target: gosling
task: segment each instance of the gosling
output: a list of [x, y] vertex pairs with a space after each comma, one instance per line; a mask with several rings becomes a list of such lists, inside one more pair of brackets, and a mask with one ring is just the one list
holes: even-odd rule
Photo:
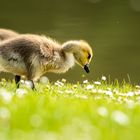
[[59, 73], [63, 73], [67, 71], [74, 66], [75, 62], [76, 63], [82, 67], [88, 74], [89, 72], [89, 65], [91, 61], [93, 55], [92, 50], [90, 46], [86, 41], [80, 40], [74, 40], [65, 42], [61, 44], [50, 38], [43, 36], [28, 34], [24, 35], [21, 35], [4, 41], [0, 43], [0, 71], [7, 72], [11, 73], [15, 75], [15, 82], [18, 89], [20, 81], [22, 75], [23, 76], [32, 83], [31, 88], [33, 89], [35, 88], [34, 81], [36, 81], [43, 75], [48, 72]]
[[4, 29], [0, 28], [0, 42], [11, 38], [16, 37], [19, 35], [18, 33], [12, 30], [8, 29]]

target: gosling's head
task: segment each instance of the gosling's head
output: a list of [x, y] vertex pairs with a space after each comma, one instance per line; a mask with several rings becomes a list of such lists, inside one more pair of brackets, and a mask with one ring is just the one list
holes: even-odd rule
[[90, 46], [86, 41], [80, 40], [78, 41], [69, 41], [67, 42], [62, 45], [64, 52], [68, 53], [72, 53], [75, 59], [76, 63], [82, 67], [83, 69], [84, 67], [84, 70], [88, 73], [90, 72], [89, 67], [89, 65], [93, 56], [93, 54], [92, 50]]

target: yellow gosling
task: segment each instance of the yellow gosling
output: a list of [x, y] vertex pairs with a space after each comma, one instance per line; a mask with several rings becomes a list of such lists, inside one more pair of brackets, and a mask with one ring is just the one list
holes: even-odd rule
[[92, 50], [90, 46], [87, 42], [82, 40], [78, 40], [68, 41], [62, 44], [61, 44], [50, 38], [43, 36], [27, 34], [25, 35], [21, 35], [4, 41], [0, 43], [0, 71], [12, 73], [12, 74], [16, 75], [15, 80], [18, 88], [19, 86], [20, 76], [24, 76], [29, 80], [32, 82], [32, 88], [34, 88], [34, 81], [38, 80], [40, 76], [41, 76], [48, 72], [61, 73], [63, 73], [67, 71], [74, 66], [75, 62], [76, 63], [82, 67], [88, 74], [89, 70], [89, 65], [93, 55]]

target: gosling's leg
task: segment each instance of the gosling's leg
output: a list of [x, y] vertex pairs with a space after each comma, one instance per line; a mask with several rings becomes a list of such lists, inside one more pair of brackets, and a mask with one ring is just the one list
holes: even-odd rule
[[15, 75], [15, 82], [18, 89], [19, 87], [21, 77], [19, 75]]
[[[33, 77], [34, 77], [33, 74], [35, 74], [33, 72], [34, 67], [33, 67], [34, 66], [29, 63], [29, 66], [27, 67], [27, 72], [28, 72], [27, 79], [28, 79], [28, 81], [30, 81], [30, 86], [33, 90], [37, 90], [35, 89], [35, 85], [32, 79], [34, 79]], [[29, 67], [30, 66], [30, 67]], [[30, 68], [30, 69], [29, 69]]]
[[31, 83], [31, 87], [33, 90], [37, 90], [35, 89], [35, 85], [33, 81], [33, 80], [29, 80]]

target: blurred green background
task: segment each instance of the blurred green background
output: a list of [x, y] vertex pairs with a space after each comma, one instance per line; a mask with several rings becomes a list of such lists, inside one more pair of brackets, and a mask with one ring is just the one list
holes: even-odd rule
[[139, 78], [140, 66], [139, 62], [140, 58], [140, 1], [138, 0], [10, 0], [0, 0], [0, 28], [9, 28], [17, 31], [20, 33], [31, 33], [44, 34], [52, 37], [61, 42], [68, 40], [75, 39], [83, 39], [88, 41], [93, 48], [94, 52], [94, 58], [91, 65], [91, 74], [86, 74], [81, 68], [77, 66], [65, 74], [61, 75], [53, 74], [48, 74], [49, 79], [52, 80], [60, 79], [62, 77], [66, 78], [68, 81], [73, 82], [81, 80], [83, 73], [89, 80], [95, 80], [103, 75], [108, 77], [109, 75], [112, 81], [116, 78], [120, 80], [127, 79], [127, 75], [129, 75], [132, 83], [139, 83]]

